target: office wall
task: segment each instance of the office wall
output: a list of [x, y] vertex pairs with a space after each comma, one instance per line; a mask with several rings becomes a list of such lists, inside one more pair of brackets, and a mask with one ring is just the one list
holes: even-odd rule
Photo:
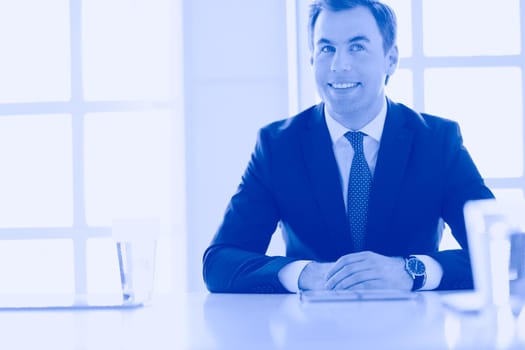
[[188, 287], [189, 291], [201, 291], [205, 288], [202, 281], [201, 266], [202, 255], [219, 224], [229, 199], [236, 189], [255, 143], [257, 131], [260, 127], [274, 120], [286, 118], [288, 109], [287, 74], [286, 13], [286, 2], [282, 0], [225, 0], [221, 1], [201, 0], [192, 0], [183, 2], [184, 54], [184, 95], [186, 138], [187, 265]]

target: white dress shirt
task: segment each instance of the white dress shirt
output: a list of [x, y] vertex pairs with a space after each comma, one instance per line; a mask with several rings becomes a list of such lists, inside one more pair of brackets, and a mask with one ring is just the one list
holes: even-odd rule
[[[346, 128], [329, 115], [326, 106], [324, 111], [326, 124], [332, 141], [334, 154], [338, 165], [344, 201], [347, 207], [347, 190], [349, 178], [349, 173], [354, 153], [354, 151], [348, 139], [344, 136], [347, 131], [360, 131], [366, 134], [363, 139], [363, 146], [364, 154], [372, 175], [374, 174], [376, 165], [378, 152], [387, 112], [386, 98], [382, 107], [377, 116], [361, 129], [357, 130], [351, 130]], [[305, 260], [301, 260], [285, 265], [279, 272], [278, 276], [281, 283], [291, 292], [297, 292], [299, 276], [304, 268], [310, 261]], [[436, 288], [439, 284], [441, 280], [443, 272], [441, 266], [436, 260], [429, 256], [423, 255], [413, 255], [420, 259], [425, 265], [427, 274], [427, 279], [421, 290], [431, 290]]]

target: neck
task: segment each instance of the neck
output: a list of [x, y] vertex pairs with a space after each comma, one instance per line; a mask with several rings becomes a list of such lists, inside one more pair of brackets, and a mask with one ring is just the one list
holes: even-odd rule
[[385, 96], [374, 105], [374, 106], [366, 111], [359, 110], [351, 111], [347, 113], [339, 113], [332, 111], [327, 105], [328, 112], [331, 117], [339, 123], [348, 129], [353, 130], [359, 130], [376, 118], [382, 108], [385, 101]]

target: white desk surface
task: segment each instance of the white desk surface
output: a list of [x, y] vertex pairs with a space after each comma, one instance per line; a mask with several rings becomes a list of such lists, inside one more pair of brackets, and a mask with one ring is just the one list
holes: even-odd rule
[[397, 301], [331, 302], [304, 304], [294, 295], [189, 294], [174, 298], [156, 297], [151, 306], [129, 310], [86, 310], [0, 311], [0, 349], [94, 349], [98, 350], [135, 349], [147, 350], [168, 349], [222, 349], [226, 350], [247, 349], [404, 349], [525, 349], [525, 310], [515, 315], [504, 313], [459, 313], [442, 305], [440, 296], [433, 292], [425, 292], [416, 300]]

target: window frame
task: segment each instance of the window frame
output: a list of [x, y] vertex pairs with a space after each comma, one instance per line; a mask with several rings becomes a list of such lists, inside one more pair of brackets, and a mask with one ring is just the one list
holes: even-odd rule
[[[85, 115], [95, 112], [145, 112], [152, 111], [169, 112], [171, 121], [170, 160], [170, 168], [174, 178], [170, 184], [170, 195], [169, 211], [174, 217], [164, 218], [169, 224], [168, 232], [170, 247], [169, 263], [178, 262], [177, 268], [174, 272], [170, 266], [162, 269], [170, 275], [164, 276], [170, 286], [161, 292], [171, 293], [175, 290], [172, 281], [174, 275], [184, 274], [185, 259], [184, 250], [184, 236], [176, 233], [185, 232], [185, 218], [183, 189], [185, 188], [184, 169], [184, 148], [183, 93], [181, 76], [183, 71], [181, 50], [182, 44], [182, 29], [181, 18], [182, 0], [170, 1], [170, 43], [170, 62], [174, 62], [170, 72], [170, 97], [165, 100], [128, 100], [94, 101], [86, 100], [83, 95], [82, 38], [82, 0], [68, 0], [69, 9], [70, 51], [70, 100], [64, 101], [25, 102], [0, 103], [0, 118], [30, 115], [69, 114], [71, 119], [71, 135], [73, 176], [72, 200], [73, 212], [72, 225], [65, 227], [0, 227], [0, 240], [16, 240], [71, 239], [73, 243], [74, 287], [76, 295], [85, 295], [87, 291], [87, 240], [92, 238], [111, 237], [112, 231], [111, 226], [97, 226], [89, 225], [86, 219], [86, 201], [84, 167], [85, 163], [84, 152]], [[175, 287], [179, 290], [184, 287]]]

